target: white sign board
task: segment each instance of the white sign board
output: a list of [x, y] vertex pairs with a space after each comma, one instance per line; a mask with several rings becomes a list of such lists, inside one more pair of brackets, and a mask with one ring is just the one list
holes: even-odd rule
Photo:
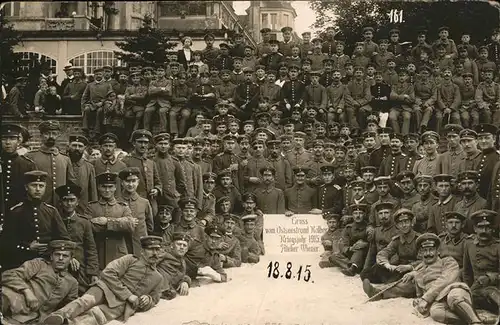
[[264, 226], [263, 237], [266, 254], [279, 255], [283, 254], [302, 255], [314, 255], [318, 256], [323, 252], [323, 248], [321, 244], [321, 237], [327, 230], [326, 222], [321, 215], [300, 214], [289, 217], [282, 215], [264, 215]]

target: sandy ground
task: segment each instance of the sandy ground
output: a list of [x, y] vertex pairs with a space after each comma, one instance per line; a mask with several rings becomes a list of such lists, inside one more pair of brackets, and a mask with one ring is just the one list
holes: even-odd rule
[[[340, 273], [337, 269], [320, 269], [317, 265], [319, 257], [313, 254], [300, 256], [294, 255], [291, 259], [294, 271], [301, 265], [311, 264], [311, 278], [309, 282], [283, 278], [276, 279], [267, 277], [268, 272], [267, 267], [269, 261], [280, 261], [282, 271], [290, 258], [284, 255], [274, 256], [264, 256], [260, 263], [253, 265], [244, 265], [240, 268], [226, 269], [231, 281], [221, 284], [208, 284], [190, 289], [189, 295], [185, 297], [178, 297], [170, 301], [161, 300], [155, 308], [146, 313], [140, 313], [127, 320], [126, 325], [188, 325], [208, 324], [213, 325], [308, 325], [379, 324], [384, 325], [437, 324], [429, 318], [421, 319], [414, 314], [410, 299], [401, 298], [381, 301], [361, 305], [366, 298], [359, 277], [349, 278]], [[117, 325], [122, 323], [114, 321], [108, 324]]]

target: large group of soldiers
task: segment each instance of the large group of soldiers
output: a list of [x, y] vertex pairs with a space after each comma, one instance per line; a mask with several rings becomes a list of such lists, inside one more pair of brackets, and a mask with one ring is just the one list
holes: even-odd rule
[[[79, 68], [72, 68], [64, 89], [63, 104], [83, 114], [83, 134], [70, 134], [64, 154], [58, 149], [63, 134], [58, 120], [48, 119], [39, 124], [41, 147], [31, 151], [22, 148], [31, 135], [22, 125], [3, 123], [1, 130], [2, 197], [1, 214], [2, 315], [12, 324], [102, 324], [153, 308], [161, 298], [172, 299], [198, 285], [200, 275], [221, 283], [229, 280], [224, 269], [257, 262], [264, 253], [263, 230], [266, 214], [322, 214], [329, 228], [321, 240], [325, 250], [319, 262], [320, 267], [338, 267], [345, 276], [361, 275], [364, 290], [371, 300], [396, 297], [413, 297], [417, 313], [444, 323], [462, 321], [472, 325], [490, 322], [482, 313], [479, 317], [476, 308], [497, 312], [500, 305], [500, 243], [498, 239], [500, 204], [500, 155], [496, 148], [500, 122], [500, 86], [494, 81], [500, 48], [500, 31], [494, 31], [491, 45], [476, 49], [465, 34], [458, 49], [445, 27], [439, 30], [439, 39], [429, 46], [423, 30], [414, 49], [399, 41], [399, 31], [391, 30], [389, 39], [373, 43], [373, 28], [364, 28], [364, 42], [357, 43], [352, 58], [343, 53], [344, 44], [330, 27], [324, 39], [312, 39], [304, 32], [302, 44], [291, 41], [291, 28], [283, 28], [283, 42], [270, 40], [268, 28], [261, 31], [264, 41], [255, 49], [244, 44], [242, 35], [235, 35], [235, 44], [213, 48], [213, 35], [206, 35], [207, 49], [193, 53], [193, 62], [180, 63], [172, 56], [166, 65], [147, 67], [130, 66], [129, 71], [120, 70], [120, 82], [112, 78], [112, 67], [94, 71], [94, 81], [84, 82]], [[11, 92], [21, 99], [23, 78]], [[159, 114], [159, 131], [152, 130], [154, 114]], [[24, 115], [18, 102], [13, 113]], [[441, 150], [445, 137], [447, 149]]]

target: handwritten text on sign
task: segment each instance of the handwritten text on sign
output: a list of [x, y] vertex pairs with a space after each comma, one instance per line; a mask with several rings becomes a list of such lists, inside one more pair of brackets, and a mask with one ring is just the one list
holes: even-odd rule
[[321, 243], [321, 237], [327, 230], [326, 222], [321, 215], [295, 215], [291, 217], [287, 217], [283, 215], [264, 215], [264, 242], [266, 254], [311, 254], [318, 255], [322, 253], [323, 249]]

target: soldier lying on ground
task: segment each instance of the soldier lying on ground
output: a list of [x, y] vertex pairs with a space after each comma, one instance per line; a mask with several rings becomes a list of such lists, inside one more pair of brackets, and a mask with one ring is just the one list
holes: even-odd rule
[[162, 279], [161, 275], [155, 267], [159, 260], [162, 238], [155, 236], [143, 236], [141, 240], [142, 252], [139, 257], [129, 254], [114, 260], [107, 265], [100, 275], [100, 280], [81, 297], [71, 302], [62, 308], [54, 312], [45, 319], [44, 325], [62, 325], [68, 320], [70, 324], [81, 325], [101, 325], [115, 319], [126, 320], [135, 313], [149, 310], [157, 304], [160, 298]]
[[342, 228], [340, 228], [340, 215], [328, 212], [323, 213], [323, 217], [327, 222], [328, 230], [323, 234], [321, 238], [321, 242], [325, 251], [321, 255], [321, 259], [318, 265], [322, 268], [333, 267], [334, 265], [329, 261], [331, 255], [340, 254], [340, 245], [342, 232]]
[[61, 240], [54, 240], [49, 243], [50, 255], [50, 260], [46, 260], [42, 258], [37, 258], [24, 262], [20, 267], [6, 271], [2, 275], [2, 313], [8, 322], [15, 322], [15, 324], [38, 324], [49, 314], [58, 308], [58, 307], [70, 302], [78, 297], [78, 284], [76, 280], [68, 271], [68, 267], [73, 257], [73, 252], [75, 245], [73, 242]]

